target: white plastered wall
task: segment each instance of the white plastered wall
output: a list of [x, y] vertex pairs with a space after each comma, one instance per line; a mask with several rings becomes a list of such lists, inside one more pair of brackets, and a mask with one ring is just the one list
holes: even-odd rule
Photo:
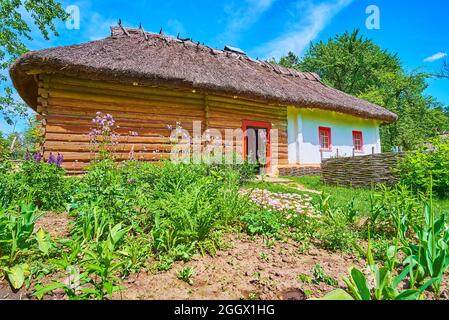
[[289, 106], [288, 111], [288, 148], [289, 164], [313, 165], [321, 163], [321, 149], [319, 143], [319, 127], [327, 127], [331, 128], [332, 151], [322, 151], [323, 159], [337, 156], [341, 157], [353, 155], [353, 131], [361, 131], [363, 135], [363, 152], [356, 152], [355, 155], [367, 155], [373, 153], [381, 153], [379, 129], [380, 122], [375, 120], [370, 120], [335, 112], [316, 109], [294, 108]]

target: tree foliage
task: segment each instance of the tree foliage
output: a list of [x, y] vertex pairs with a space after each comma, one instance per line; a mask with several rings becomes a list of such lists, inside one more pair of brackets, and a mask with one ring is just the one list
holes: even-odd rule
[[437, 74], [437, 77], [442, 78], [444, 78], [449, 79], [449, 61], [447, 60], [446, 59], [443, 63], [443, 65], [439, 74]]
[[422, 142], [437, 135], [442, 131], [449, 130], [449, 121], [448, 110], [433, 98], [423, 93], [427, 87], [426, 80], [429, 75], [421, 72], [407, 72], [402, 66], [398, 56], [383, 49], [371, 40], [359, 35], [359, 31], [355, 30], [351, 33], [347, 32], [325, 41], [312, 44], [301, 60], [291, 51], [286, 57], [281, 58], [278, 63], [286, 67], [291, 67], [303, 71], [314, 72], [320, 75], [323, 82], [339, 90], [385, 107], [398, 115], [400, 119], [395, 123], [381, 127], [381, 137], [384, 150], [389, 151], [394, 146], [400, 146], [406, 150], [414, 149]]
[[27, 51], [24, 40], [32, 40], [29, 19], [37, 27], [45, 39], [49, 39], [51, 34], [58, 36], [55, 25], [55, 20], [59, 19], [63, 20], [67, 18], [67, 15], [59, 2], [54, 0], [0, 0], [0, 86], [3, 91], [0, 96], [0, 111], [8, 123], [12, 124], [12, 116], [18, 113], [23, 114], [25, 110], [25, 105], [14, 100], [13, 93], [13, 89], [6, 83], [7, 79], [5, 71], [11, 63], [21, 55]]

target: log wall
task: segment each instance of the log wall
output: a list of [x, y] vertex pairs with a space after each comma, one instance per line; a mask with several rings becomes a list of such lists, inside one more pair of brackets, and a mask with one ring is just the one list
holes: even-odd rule
[[382, 184], [391, 185], [397, 182], [398, 178], [394, 170], [399, 159], [405, 155], [404, 153], [382, 153], [365, 156], [341, 158], [333, 158], [322, 161], [321, 178], [324, 183], [332, 185], [359, 187], [370, 187], [377, 184]]
[[[208, 128], [220, 129], [224, 137], [224, 128], [234, 129], [241, 128], [243, 120], [263, 121], [272, 123], [273, 129], [279, 129], [279, 138], [277, 147], [279, 164], [286, 164], [288, 157], [287, 132], [287, 110], [285, 106], [271, 105], [234, 97], [211, 95], [190, 91], [137, 85], [136, 83], [127, 85], [115, 83], [64, 77], [57, 75], [39, 75], [38, 116], [42, 122], [42, 128], [45, 138], [43, 149], [46, 158], [50, 152], [63, 154], [65, 159], [64, 166], [68, 171], [79, 172], [96, 156], [91, 149], [89, 133], [93, 127], [92, 120], [98, 111], [111, 114], [118, 125], [119, 143], [115, 150], [115, 154], [118, 160], [128, 160], [130, 149], [134, 149], [136, 158], [140, 160], [153, 161], [170, 158], [171, 145], [169, 139], [171, 131], [170, 127], [175, 128], [178, 123], [193, 136], [193, 121], [202, 121], [202, 132]], [[139, 133], [134, 137], [128, 134], [132, 131]]]

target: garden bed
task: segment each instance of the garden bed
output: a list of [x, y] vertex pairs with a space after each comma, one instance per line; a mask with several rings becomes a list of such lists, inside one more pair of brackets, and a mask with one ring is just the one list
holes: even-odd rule
[[[267, 238], [259, 236], [251, 237], [242, 233], [224, 235], [224, 240], [229, 248], [217, 252], [214, 256], [195, 254], [190, 262], [176, 262], [169, 271], [161, 272], [156, 270], [157, 261], [149, 260], [146, 268], [125, 278], [122, 283], [127, 289], [114, 294], [113, 299], [163, 299], [222, 299], [226, 300], [249, 299], [304, 299], [312, 297], [319, 297], [339, 286], [345, 286], [340, 278], [351, 265], [359, 266], [362, 261], [353, 255], [329, 252], [312, 246], [307, 252], [301, 252], [300, 246], [297, 242], [290, 240], [267, 243]], [[66, 214], [47, 213], [41, 217], [36, 225], [37, 228], [45, 228], [54, 236], [67, 235], [66, 232], [72, 219]], [[14, 292], [6, 281], [2, 280], [0, 284], [0, 299], [35, 299], [33, 295], [34, 287], [28, 289], [23, 288]], [[338, 281], [338, 286], [330, 285], [323, 280], [316, 281], [314, 271], [317, 265], [321, 266], [325, 274]], [[187, 266], [193, 268], [192, 284], [190, 285], [178, 278], [179, 271]], [[45, 299], [66, 299], [64, 292], [60, 290], [46, 296]], [[45, 279], [46, 284], [58, 278], [54, 275]]]
[[[350, 255], [338, 253], [330, 253], [324, 250], [313, 248], [307, 253], [300, 253], [298, 244], [294, 241], [282, 242], [277, 242], [271, 247], [266, 246], [262, 237], [251, 239], [245, 234], [228, 235], [227, 240], [233, 248], [223, 251], [219, 251], [216, 256], [196, 256], [189, 262], [185, 263], [179, 262], [168, 272], [153, 274], [144, 271], [132, 276], [124, 282], [128, 290], [115, 294], [114, 299], [233, 299], [305, 299], [307, 295], [315, 297], [321, 296], [335, 288], [323, 282], [314, 283], [313, 270], [319, 263], [330, 277], [337, 279], [352, 265], [358, 265], [360, 260]], [[176, 276], [183, 267], [193, 267], [194, 273], [191, 285], [179, 280]], [[313, 282], [309, 284], [301, 282], [301, 275], [307, 275]], [[344, 285], [340, 278], [339, 285]]]
[[[108, 159], [93, 164], [85, 176], [67, 178], [60, 167], [40, 162], [25, 162], [21, 171], [1, 174], [0, 247], [0, 298], [5, 299], [301, 299], [322, 297], [338, 288], [346, 289], [345, 298], [386, 300], [409, 298], [447, 298], [447, 261], [439, 265], [440, 254], [447, 254], [448, 250], [443, 244], [449, 242], [449, 226], [445, 220], [447, 201], [435, 199], [429, 207], [429, 196], [415, 194], [406, 186], [384, 187], [374, 190], [329, 187], [324, 185], [315, 177], [293, 178], [294, 183], [275, 184], [264, 181], [244, 183], [242, 169], [202, 165], [177, 165], [169, 162], [159, 165], [133, 161], [118, 164]], [[435, 253], [425, 251], [417, 269], [417, 249], [433, 240]], [[379, 291], [372, 280], [375, 274], [386, 277], [388, 289]], [[356, 280], [367, 286], [359, 293], [353, 284]], [[431, 239], [428, 230], [435, 230]]]

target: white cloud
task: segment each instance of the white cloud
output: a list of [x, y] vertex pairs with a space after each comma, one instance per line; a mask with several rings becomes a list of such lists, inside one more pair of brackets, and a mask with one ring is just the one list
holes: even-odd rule
[[425, 60], [424, 58], [424, 62], [432, 62], [445, 58], [447, 55], [448, 54], [443, 52], [439, 52], [435, 54], [426, 58]]
[[237, 40], [241, 32], [248, 29], [255, 23], [256, 23], [265, 12], [268, 11], [276, 0], [246, 0], [241, 8], [237, 8], [230, 6], [226, 7], [225, 10], [228, 15], [225, 30], [219, 37], [219, 41], [223, 43], [231, 44]]
[[296, 15], [300, 21], [294, 23], [289, 27], [290, 31], [262, 45], [253, 51], [266, 59], [275, 58], [277, 59], [291, 51], [301, 56], [305, 49], [319, 34], [341, 10], [351, 4], [354, 0], [334, 0], [323, 3], [317, 4], [312, 1], [305, 2], [301, 1], [297, 3], [297, 9], [298, 13]]
[[107, 19], [97, 12], [91, 11], [87, 18], [81, 22], [81, 30], [84, 34], [90, 41], [97, 40], [101, 39], [110, 35], [110, 27], [117, 25], [117, 21], [111, 19]]

